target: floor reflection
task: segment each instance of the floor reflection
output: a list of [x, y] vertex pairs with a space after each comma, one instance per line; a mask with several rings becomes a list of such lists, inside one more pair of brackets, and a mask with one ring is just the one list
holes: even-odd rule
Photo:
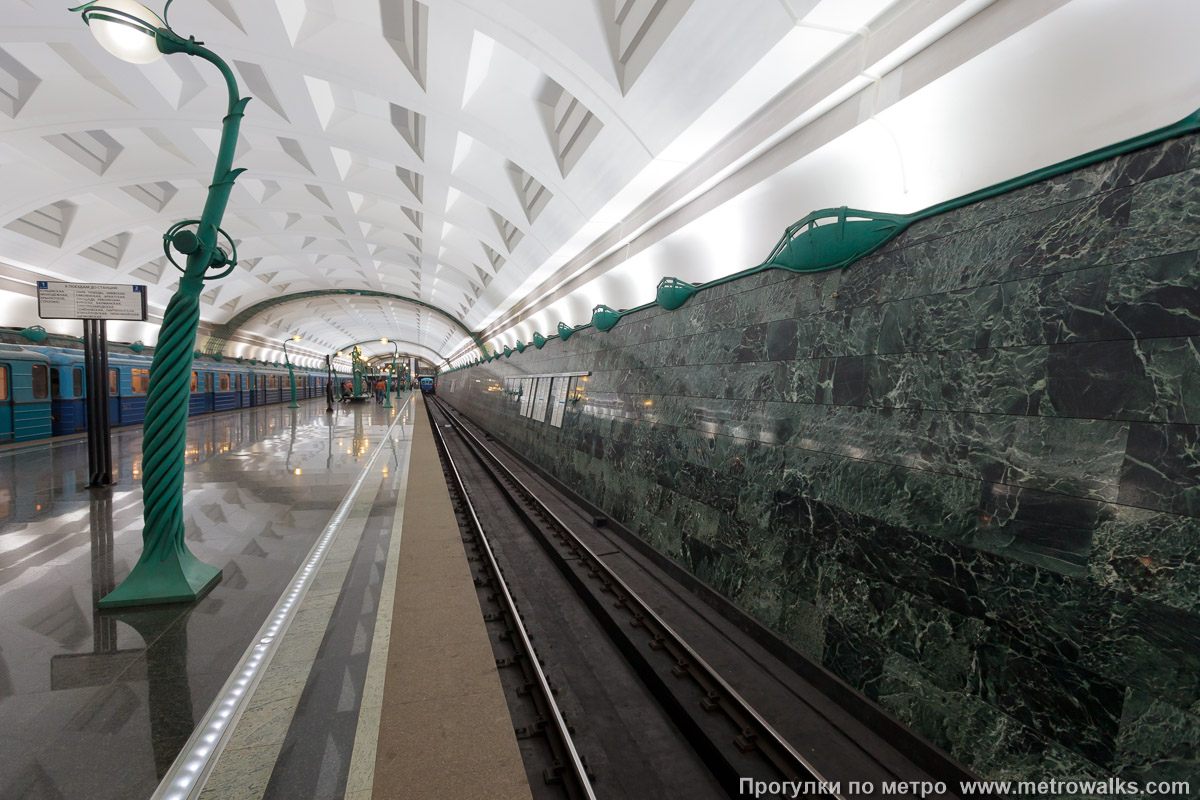
[[149, 795], [225, 679], [361, 468], [358, 458], [333, 443], [344, 440], [355, 452], [383, 433], [390, 415], [367, 404], [326, 415], [322, 398], [291, 411], [281, 407], [244, 410], [190, 421], [184, 511], [189, 545], [200, 559], [222, 567], [226, 577], [198, 604], [98, 614], [94, 603], [126, 576], [141, 551], [141, 430], [120, 429], [112, 437], [116, 486], [88, 490], [84, 439], [0, 452], [0, 721], [0, 798], [135, 798]]

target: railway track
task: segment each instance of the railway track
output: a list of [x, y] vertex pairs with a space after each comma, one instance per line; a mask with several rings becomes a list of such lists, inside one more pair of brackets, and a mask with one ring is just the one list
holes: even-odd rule
[[[832, 784], [790, 743], [603, 559], [604, 542], [577, 531], [440, 402], [433, 398], [430, 416], [449, 476], [488, 574], [489, 600], [500, 602], [508, 639], [526, 679], [523, 687], [536, 699], [537, 719], [532, 726], [545, 734], [554, 761], [542, 773], [546, 781], [559, 784], [569, 797], [597, 797], [583, 754], [607, 737], [654, 736], [649, 749], [658, 754], [669, 751], [673, 763], [654, 765], [664, 788], [677, 785], [680, 796], [745, 796], [746, 780], [761, 786], [815, 787]], [[545, 584], [545, 569], [534, 581], [535, 589], [519, 589], [518, 567], [528, 568], [531, 554], [515, 542], [515, 535], [533, 540], [573, 593], [644, 687], [641, 696], [658, 707], [650, 716], [667, 720], [679, 733], [673, 747], [665, 747], [653, 724], [644, 731], [590, 731], [593, 713], [604, 711], [580, 702], [579, 728], [589, 730], [589, 744], [578, 743], [554, 694], [543, 659], [559, 670], [558, 656], [572, 657], [571, 653], [535, 651], [535, 637], [522, 618], [523, 610], [532, 621], [535, 613], [517, 600], [520, 594], [531, 600]], [[622, 794], [634, 788], [608, 772], [627, 768], [609, 756], [604, 770], [597, 769], [596, 786]], [[697, 767], [711, 778], [696, 787]], [[577, 689], [575, 678], [562, 683], [570, 691]], [[681, 744], [693, 752], [689, 755], [676, 752]], [[688, 774], [672, 776], [679, 766]], [[567, 592], [556, 592], [556, 604]], [[504, 563], [515, 555], [520, 563]], [[503, 658], [502, 667], [514, 660]]]

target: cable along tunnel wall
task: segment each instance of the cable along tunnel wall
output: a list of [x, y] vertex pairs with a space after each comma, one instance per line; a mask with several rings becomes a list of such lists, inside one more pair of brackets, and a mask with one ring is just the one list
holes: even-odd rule
[[[1189, 779], [1200, 775], [1200, 715], [1200, 325], [1200, 141], [1189, 134], [921, 221], [880, 250], [840, 271], [803, 275], [764, 271], [700, 293], [675, 312], [653, 307], [628, 315], [607, 333], [591, 329], [442, 377], [440, 395], [825, 667], [985, 777], [1045, 780], [1117, 774], [1129, 779]], [[523, 415], [510, 378], [573, 374], [560, 428]]]

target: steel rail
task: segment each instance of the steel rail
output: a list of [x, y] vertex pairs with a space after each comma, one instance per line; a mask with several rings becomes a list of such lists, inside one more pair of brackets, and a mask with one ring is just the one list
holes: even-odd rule
[[567, 786], [568, 795], [596, 800], [586, 768], [575, 745], [566, 721], [553, 696], [553, 690], [534, 650], [531, 639], [525, 627], [515, 601], [504, 579], [486, 534], [468, 494], [463, 480], [450, 452], [444, 437], [436, 424], [431, 424], [446, 460], [447, 465], [487, 560], [497, 587], [506, 607], [508, 620], [518, 635], [526, 660], [534, 672], [539, 690], [551, 714], [551, 718], [556, 734], [567, 751], [569, 771], [578, 792], [573, 794]]
[[[787, 780], [812, 781], [828, 785], [832, 783], [788, 742], [759, 713], [617, 574], [556, 514], [476, 436], [446, 411], [440, 398], [436, 398], [446, 417], [477, 451], [485, 454], [492, 463], [536, 508], [536, 512], [561, 532], [568, 547], [580, 556], [608, 587], [618, 587], [617, 605], [629, 608], [636, 624], [645, 627], [648, 620], [662, 633], [654, 637], [652, 647], [666, 648], [685, 657], [677, 660], [676, 675], [689, 674], [707, 693], [706, 710], [720, 709], [743, 730], [734, 742], [740, 749], [758, 749]], [[837, 800], [845, 800], [841, 795], [829, 794]]]

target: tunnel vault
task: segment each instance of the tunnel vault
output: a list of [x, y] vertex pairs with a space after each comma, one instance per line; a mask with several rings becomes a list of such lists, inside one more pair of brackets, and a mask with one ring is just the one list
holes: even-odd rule
[[209, 355], [219, 354], [237, 331], [257, 316], [270, 309], [278, 306], [315, 298], [344, 296], [379, 297], [411, 304], [436, 312], [450, 321], [472, 340], [481, 353], [486, 354], [483, 343], [478, 332], [472, 331], [458, 318], [439, 307], [411, 297], [383, 291], [363, 289], [329, 289], [299, 292], [265, 300], [247, 307], [222, 324], [214, 327], [202, 350]]

